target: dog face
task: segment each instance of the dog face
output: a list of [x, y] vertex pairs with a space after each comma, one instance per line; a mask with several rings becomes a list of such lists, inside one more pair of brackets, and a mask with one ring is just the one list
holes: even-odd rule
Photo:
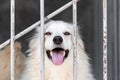
[[61, 65], [64, 61], [69, 56], [69, 52], [71, 49], [73, 45], [72, 42], [73, 44], [72, 38], [73, 30], [73, 26], [67, 23], [60, 21], [52, 21], [48, 23], [47, 23], [45, 27], [45, 35], [44, 33], [45, 37], [45, 48], [48, 58], [50, 58], [52, 60], [53, 64], [57, 65]]

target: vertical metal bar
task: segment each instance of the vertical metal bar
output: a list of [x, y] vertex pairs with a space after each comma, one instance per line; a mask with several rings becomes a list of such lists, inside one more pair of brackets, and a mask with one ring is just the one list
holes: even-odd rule
[[[73, 3], [73, 1], [70, 1], [70, 2], [66, 4], [60, 8], [53, 12], [47, 16], [45, 17], [45, 21], [46, 21], [57, 15], [65, 10], [70, 7]], [[21, 37], [32, 30], [36, 27], [41, 24], [41, 21], [37, 21], [37, 22], [30, 26], [26, 29], [19, 33], [15, 36], [15, 40]], [[10, 39], [4, 42], [5, 43], [0, 44], [0, 49], [4, 48], [4, 47], [10, 43]], [[81, 0], [77, 0], [77, 2], [79, 1]]]
[[107, 80], [107, 0], [103, 0], [103, 80]]
[[45, 80], [45, 64], [44, 51], [44, 0], [40, 0], [40, 19], [41, 23], [40, 36], [40, 42], [41, 54], [40, 52], [41, 58], [41, 80]]
[[10, 60], [10, 69], [11, 75], [10, 73], [11, 77], [11, 80], [14, 80], [15, 79], [14, 70], [14, 42], [15, 28], [15, 0], [11, 0], [11, 8], [10, 12], [11, 10], [10, 14], [11, 12], [10, 16], [10, 20], [11, 26], [10, 24], [11, 31], [10, 29], [11, 34], [10, 32], [11, 36], [11, 40], [10, 49], [11, 50], [10, 53], [11, 51]]
[[77, 0], [73, 0], [73, 19], [74, 33], [74, 39], [73, 37], [74, 41], [74, 49], [73, 53], [74, 51], [73, 58], [73, 80], [77, 80], [77, 48], [76, 50], [77, 46], [77, 32], [76, 34], [77, 30]]

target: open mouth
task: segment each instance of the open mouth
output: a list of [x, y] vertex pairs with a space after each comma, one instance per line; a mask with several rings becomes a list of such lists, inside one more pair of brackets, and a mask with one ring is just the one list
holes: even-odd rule
[[57, 65], [61, 65], [64, 61], [66, 57], [67, 58], [69, 52], [68, 48], [67, 50], [65, 50], [62, 48], [55, 48], [51, 50], [46, 50], [46, 51], [48, 58], [52, 60], [53, 64]]

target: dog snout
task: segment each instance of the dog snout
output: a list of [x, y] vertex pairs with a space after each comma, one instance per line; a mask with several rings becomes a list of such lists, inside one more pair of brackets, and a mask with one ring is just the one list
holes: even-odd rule
[[62, 37], [60, 36], [56, 36], [53, 38], [53, 42], [58, 45], [62, 43], [63, 41]]

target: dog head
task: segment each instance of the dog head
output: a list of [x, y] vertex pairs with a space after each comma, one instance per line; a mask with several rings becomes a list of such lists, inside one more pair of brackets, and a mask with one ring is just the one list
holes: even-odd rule
[[45, 25], [45, 34], [44, 32], [45, 38], [45, 48], [48, 58], [52, 60], [53, 64], [57, 65], [61, 65], [64, 61], [69, 55], [70, 50], [72, 49], [73, 43], [72, 38], [73, 30], [73, 26], [70, 24], [66, 23], [62, 21], [51, 21]]

